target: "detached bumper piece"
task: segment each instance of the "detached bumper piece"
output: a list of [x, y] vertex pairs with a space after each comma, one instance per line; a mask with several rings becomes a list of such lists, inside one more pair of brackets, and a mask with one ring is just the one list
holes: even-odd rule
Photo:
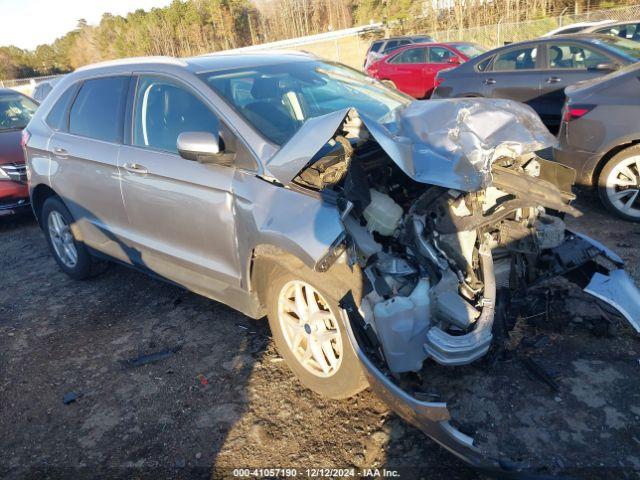
[[640, 292], [627, 272], [621, 269], [611, 270], [608, 275], [597, 272], [593, 275], [590, 282], [584, 289], [584, 291], [615, 308], [619, 313], [625, 317], [638, 333], [640, 333]]

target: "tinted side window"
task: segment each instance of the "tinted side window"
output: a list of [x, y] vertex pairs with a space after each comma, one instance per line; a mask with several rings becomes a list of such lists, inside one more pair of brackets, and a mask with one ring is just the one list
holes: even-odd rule
[[370, 50], [372, 52], [378, 52], [383, 44], [385, 42], [381, 41], [376, 41], [371, 45]]
[[596, 51], [578, 45], [558, 43], [548, 45], [548, 63], [550, 68], [565, 69], [585, 69], [594, 68], [599, 64], [612, 62], [607, 56]]
[[[180, 85], [166, 78], [160, 77], [147, 76], [141, 77], [138, 83], [134, 108], [134, 126], [132, 143], [137, 146], [148, 147], [173, 153], [177, 153], [177, 139], [179, 134], [185, 132], [210, 132], [217, 136], [219, 132], [219, 123], [217, 117], [200, 99]], [[237, 85], [237, 95], [245, 95], [243, 85]]]
[[383, 50], [383, 53], [388, 53], [398, 48], [399, 46], [399, 41], [397, 40], [391, 40], [386, 43], [386, 44]]
[[610, 27], [604, 28], [597, 31], [600, 33], [617, 36], [631, 40], [638, 41], [640, 40], [640, 23], [636, 24], [630, 24], [618, 25]]
[[493, 57], [490, 57], [482, 61], [477, 64], [476, 69], [479, 71], [485, 71], [487, 68]]
[[69, 117], [69, 132], [75, 134], [110, 142], [117, 142], [122, 141], [124, 102], [130, 77], [119, 76], [94, 79], [85, 81], [80, 89], [71, 109]]
[[429, 63], [446, 63], [450, 58], [455, 55], [449, 50], [445, 48], [441, 47], [431, 47], [429, 53]]
[[493, 64], [493, 71], [499, 71], [530, 70], [535, 68], [537, 53], [537, 48], [533, 46], [522, 48], [507, 51], [497, 56]]
[[60, 130], [65, 131], [68, 129], [68, 115], [69, 107], [77, 91], [77, 86], [75, 85], [68, 88], [59, 98], [50, 111], [46, 118], [46, 122], [52, 129], [60, 131]]
[[426, 63], [427, 53], [427, 48], [413, 48], [401, 52], [391, 59], [391, 63], [398, 64], [419, 64]]

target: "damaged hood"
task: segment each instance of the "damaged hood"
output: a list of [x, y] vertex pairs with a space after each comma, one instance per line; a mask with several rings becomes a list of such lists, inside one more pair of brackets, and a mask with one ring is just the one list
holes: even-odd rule
[[266, 162], [266, 173], [286, 185], [302, 170], [324, 145], [343, 129], [344, 121], [361, 123], [380, 146], [407, 176], [419, 182], [465, 191], [474, 191], [487, 187], [491, 180], [491, 163], [501, 157], [513, 157], [543, 149], [554, 145], [556, 141], [543, 124], [537, 114], [528, 106], [518, 102], [502, 99], [453, 99], [417, 101], [395, 110], [381, 122], [353, 109], [344, 109], [307, 120], [293, 137], [272, 157]]

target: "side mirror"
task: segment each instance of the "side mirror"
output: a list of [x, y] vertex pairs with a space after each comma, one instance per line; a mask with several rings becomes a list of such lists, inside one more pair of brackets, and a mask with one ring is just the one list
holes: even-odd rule
[[177, 148], [180, 156], [188, 160], [197, 161], [201, 163], [217, 163], [217, 158], [220, 153], [220, 138], [209, 132], [184, 132], [179, 134], [177, 141]]
[[598, 63], [594, 68], [594, 70], [603, 71], [614, 71], [618, 69], [619, 67], [617, 64], [613, 63]]
[[451, 56], [447, 61], [448, 64], [453, 64], [457, 65], [461, 63], [462, 63], [460, 57], [456, 56]]

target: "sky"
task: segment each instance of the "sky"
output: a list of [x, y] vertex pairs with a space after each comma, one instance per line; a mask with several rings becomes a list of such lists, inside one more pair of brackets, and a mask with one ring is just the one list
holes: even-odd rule
[[0, 46], [14, 45], [24, 49], [33, 49], [39, 44], [50, 43], [76, 27], [79, 19], [84, 18], [90, 24], [98, 24], [103, 13], [108, 12], [119, 16], [140, 9], [148, 10], [154, 7], [162, 7], [170, 4], [171, 0], [29, 0], [0, 0]]

